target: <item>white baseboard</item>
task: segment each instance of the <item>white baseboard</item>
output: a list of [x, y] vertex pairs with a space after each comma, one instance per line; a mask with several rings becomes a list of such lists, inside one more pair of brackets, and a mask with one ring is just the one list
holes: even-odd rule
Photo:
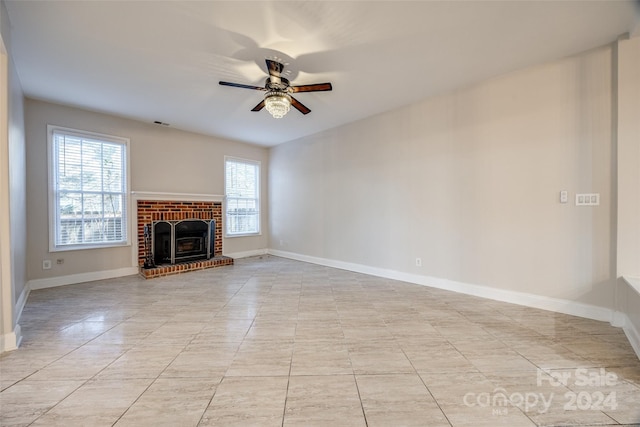
[[[615, 323], [612, 322], [613, 325], [622, 327], [629, 342], [640, 360], [640, 323], [637, 316], [638, 298], [640, 294], [640, 277], [621, 276], [618, 281], [618, 285], [616, 288], [616, 303], [617, 309], [614, 316]], [[634, 314], [633, 318], [630, 314]]]
[[265, 255], [268, 253], [268, 249], [260, 249], [256, 250], [238, 252], [222, 254], [225, 256], [236, 259], [251, 257], [256, 256]]
[[28, 281], [27, 286], [30, 290], [44, 289], [47, 288], [75, 284], [93, 281], [120, 277], [139, 274], [139, 270], [138, 267], [128, 267], [118, 269], [84, 273], [40, 279], [36, 279]]
[[573, 301], [525, 293], [454, 281], [446, 279], [401, 272], [393, 270], [377, 268], [364, 265], [333, 260], [294, 253], [279, 250], [269, 249], [269, 254], [282, 257], [360, 273], [432, 287], [509, 303], [566, 314], [602, 321], [610, 322], [613, 317], [613, 311], [609, 309]]
[[625, 282], [633, 289], [639, 294], [640, 294], [640, 278], [626, 275], [623, 275], [621, 279]]
[[17, 322], [18, 322], [21, 316], [23, 310], [25, 306], [29, 295], [31, 290], [28, 284], [26, 284], [23, 289], [16, 303], [15, 308], [15, 317]]
[[617, 327], [624, 327], [627, 321], [627, 317], [625, 313], [620, 311], [614, 310], [612, 314], [612, 318], [610, 321], [611, 325]]
[[21, 333], [21, 328], [17, 324], [13, 332], [6, 334], [0, 335], [0, 353], [16, 350], [18, 347], [22, 338]]
[[626, 315], [624, 316], [627, 317], [623, 327], [624, 332], [628, 339], [638, 358], [640, 358], [640, 332], [635, 324], [634, 325]]

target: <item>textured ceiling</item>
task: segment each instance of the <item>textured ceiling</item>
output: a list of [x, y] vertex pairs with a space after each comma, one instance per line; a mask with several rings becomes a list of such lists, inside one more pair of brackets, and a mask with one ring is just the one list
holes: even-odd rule
[[[610, 43], [622, 34], [635, 30], [639, 13], [632, 0], [578, 1], [327, 1], [321, 2], [249, 1], [10, 1], [6, 1], [11, 28], [11, 51], [26, 96], [150, 122], [158, 120], [180, 129], [268, 146], [271, 146], [416, 102], [421, 99], [540, 62], [556, 59]], [[285, 71], [294, 85], [332, 82], [333, 92], [299, 93], [295, 97], [313, 111], [305, 116], [294, 110], [282, 119], [273, 119], [266, 111], [250, 112], [262, 98], [263, 92], [219, 86], [219, 80], [262, 86], [266, 77], [264, 58], [276, 58], [287, 64]]]

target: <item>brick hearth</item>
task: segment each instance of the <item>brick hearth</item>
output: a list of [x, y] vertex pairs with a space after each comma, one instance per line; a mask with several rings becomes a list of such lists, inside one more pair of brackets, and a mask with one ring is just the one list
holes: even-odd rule
[[[190, 201], [172, 201], [138, 200], [137, 209], [138, 263], [141, 275], [146, 278], [151, 278], [228, 265], [233, 265], [233, 259], [222, 255], [222, 202]], [[147, 269], [143, 268], [146, 253], [144, 243], [144, 225], [151, 225], [152, 221], [167, 220], [184, 220], [186, 219], [215, 220], [214, 255], [210, 260], [200, 260], [172, 265], [163, 265]]]

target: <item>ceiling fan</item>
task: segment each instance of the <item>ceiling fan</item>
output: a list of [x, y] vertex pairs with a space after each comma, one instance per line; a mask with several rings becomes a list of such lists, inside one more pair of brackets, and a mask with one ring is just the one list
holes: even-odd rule
[[263, 100], [250, 111], [260, 111], [265, 107], [274, 118], [281, 118], [286, 115], [292, 106], [303, 114], [308, 114], [311, 110], [294, 98], [291, 94], [301, 92], [331, 91], [332, 87], [331, 83], [323, 83], [306, 85], [292, 86], [289, 81], [281, 75], [284, 68], [283, 64], [274, 60], [266, 59], [267, 68], [269, 75], [263, 87], [220, 81], [219, 85], [265, 91], [266, 93]]

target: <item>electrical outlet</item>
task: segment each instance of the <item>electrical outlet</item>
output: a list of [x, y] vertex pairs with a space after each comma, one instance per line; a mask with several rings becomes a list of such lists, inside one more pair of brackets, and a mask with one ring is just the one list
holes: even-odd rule
[[421, 258], [416, 258], [415, 262], [416, 266], [421, 267], [422, 265], [422, 263]]
[[51, 260], [43, 260], [42, 264], [42, 268], [45, 270], [51, 269], [52, 268], [52, 264]]
[[60, 265], [64, 264], [64, 259], [57, 259], [56, 262], [56, 264]]

